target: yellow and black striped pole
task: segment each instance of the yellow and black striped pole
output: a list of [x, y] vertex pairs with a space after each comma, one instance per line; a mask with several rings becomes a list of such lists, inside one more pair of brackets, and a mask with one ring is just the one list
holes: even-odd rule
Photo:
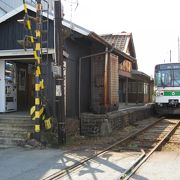
[[40, 98], [41, 94], [40, 91], [43, 87], [44, 88], [43, 82], [40, 77], [41, 75], [41, 70], [40, 66], [41, 62], [41, 14], [42, 8], [41, 1], [37, 1], [36, 11], [36, 24], [35, 39], [33, 36], [31, 22], [28, 15], [27, 4], [26, 6], [25, 0], [23, 0], [24, 5], [24, 9], [26, 20], [26, 24], [25, 24], [30, 33], [30, 37], [32, 45], [33, 45], [33, 49], [35, 61], [35, 68], [36, 66], [35, 75], [35, 105], [32, 109], [31, 107], [31, 111], [34, 111], [34, 116], [33, 120], [35, 120], [35, 126], [34, 131], [35, 133], [34, 138], [39, 141], [40, 141], [41, 122], [41, 115], [43, 114], [44, 108], [42, 108], [41, 97]]
[[47, 130], [51, 128], [51, 118], [48, 116], [46, 117], [45, 103], [44, 105], [43, 102], [42, 96], [43, 96], [42, 92], [44, 89], [44, 82], [42, 78], [41, 77], [41, 63], [42, 59], [41, 44], [42, 34], [41, 36], [42, 20], [42, 7], [41, 0], [35, 0], [37, 1], [36, 6], [36, 24], [35, 37], [33, 36], [32, 25], [31, 27], [31, 22], [28, 15], [27, 4], [26, 6], [25, 0], [23, 0], [24, 5], [25, 17], [25, 25], [28, 30], [30, 34], [30, 40], [32, 44], [35, 62], [35, 106], [32, 107], [30, 111], [32, 118], [35, 122], [34, 133], [34, 138], [39, 141], [40, 141], [41, 137], [41, 126], [43, 122]]
[[26, 6], [25, 0], [23, 0], [24, 8], [25, 15], [26, 23], [25, 25], [28, 30], [30, 33], [30, 39], [33, 46], [33, 51], [34, 49], [34, 39], [32, 31], [31, 22], [28, 15], [27, 4]]
[[42, 123], [41, 116], [43, 114], [41, 114], [43, 110], [41, 109], [42, 105], [41, 100], [41, 91], [40, 93], [42, 86], [41, 88], [42, 82], [40, 79], [41, 74], [41, 70], [40, 66], [41, 62], [41, 19], [42, 7], [41, 0], [37, 0], [36, 9], [36, 38], [35, 45], [34, 56], [36, 61], [35, 64], [36, 69], [35, 72], [35, 128], [35, 132], [34, 136], [36, 140], [40, 141], [41, 137], [40, 138], [41, 124]]

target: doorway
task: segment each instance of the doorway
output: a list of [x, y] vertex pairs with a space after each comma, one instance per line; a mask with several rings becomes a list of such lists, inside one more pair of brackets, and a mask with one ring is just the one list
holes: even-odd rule
[[17, 73], [17, 110], [20, 111], [26, 111], [30, 109], [34, 104], [34, 81], [35, 83], [34, 76], [34, 65], [30, 63], [24, 63], [18, 62], [16, 63]]
[[119, 78], [119, 101], [120, 103], [124, 103], [125, 102], [126, 92], [126, 87], [125, 80], [123, 78]]

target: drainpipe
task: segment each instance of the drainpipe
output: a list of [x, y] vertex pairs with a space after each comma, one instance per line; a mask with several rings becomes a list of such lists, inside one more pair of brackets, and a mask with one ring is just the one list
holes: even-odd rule
[[[79, 58], [79, 78], [78, 91], [79, 89], [78, 96], [78, 117], [80, 120], [81, 106], [80, 108], [81, 103], [80, 105], [81, 99], [81, 62], [86, 59], [88, 58], [95, 57], [101, 55], [106, 54], [105, 60], [106, 63], [107, 60], [106, 59], [108, 59], [108, 53], [111, 53], [113, 49], [109, 50], [108, 50], [107, 46], [105, 50], [105, 51], [93, 54], [92, 54], [85, 56]], [[81, 130], [81, 120], [80, 122], [80, 132]]]
[[107, 98], [108, 96], [108, 56], [109, 52], [108, 54], [108, 48], [106, 48], [105, 58], [105, 62], [104, 69], [105, 69], [104, 74], [104, 104], [106, 108], [108, 101], [107, 99], [109, 98]]

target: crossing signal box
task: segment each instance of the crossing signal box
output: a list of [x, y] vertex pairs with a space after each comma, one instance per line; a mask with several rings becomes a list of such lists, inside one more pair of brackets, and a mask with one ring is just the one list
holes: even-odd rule
[[29, 36], [25, 36], [23, 40], [17, 40], [18, 44], [22, 47], [23, 47], [24, 50], [28, 50], [26, 49], [31, 48], [33, 47], [33, 45], [31, 41], [31, 37]]

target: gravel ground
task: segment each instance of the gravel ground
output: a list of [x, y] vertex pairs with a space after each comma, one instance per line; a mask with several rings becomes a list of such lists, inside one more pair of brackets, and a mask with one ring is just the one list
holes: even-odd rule
[[72, 137], [67, 138], [67, 144], [65, 148], [76, 149], [83, 146], [84, 147], [92, 149], [101, 149], [107, 147], [107, 146], [112, 144], [118, 140], [122, 139], [133, 133], [142, 128], [142, 126], [148, 125], [149, 124], [157, 120], [159, 118], [152, 117], [147, 119], [146, 119], [139, 121], [138, 121], [133, 124], [121, 129], [113, 131], [113, 132], [110, 136], [102, 137], [87, 137], [76, 135]]

